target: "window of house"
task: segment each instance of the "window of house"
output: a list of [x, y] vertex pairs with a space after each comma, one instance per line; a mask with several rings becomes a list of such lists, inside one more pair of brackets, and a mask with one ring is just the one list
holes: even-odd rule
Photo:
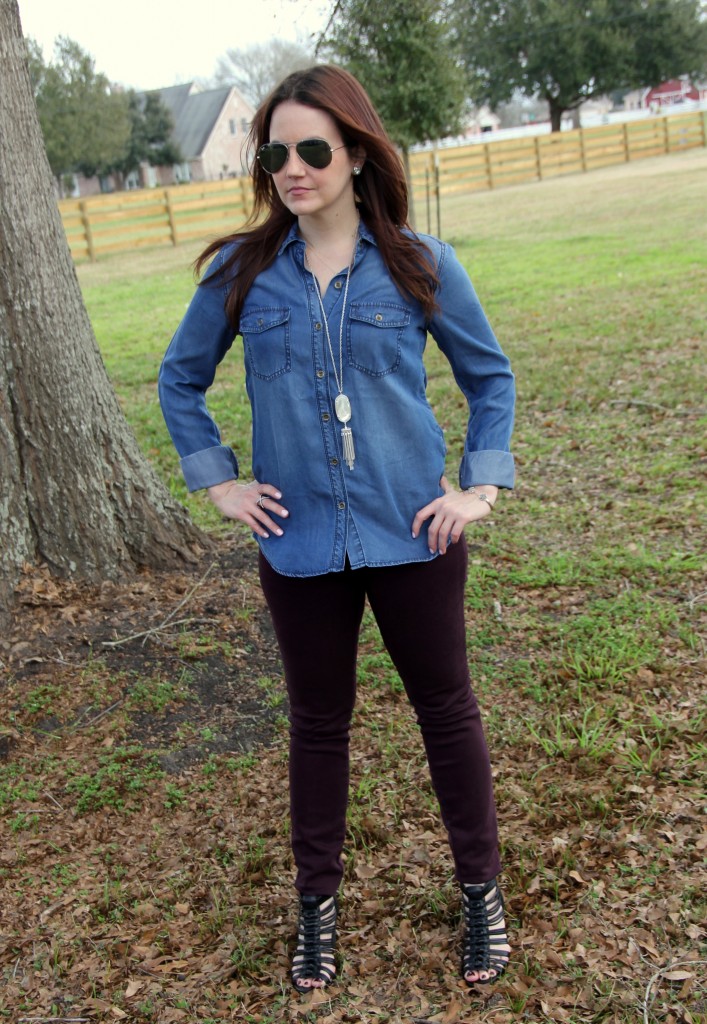
[[235, 119], [229, 119], [229, 125], [230, 135], [237, 135], [237, 127]]

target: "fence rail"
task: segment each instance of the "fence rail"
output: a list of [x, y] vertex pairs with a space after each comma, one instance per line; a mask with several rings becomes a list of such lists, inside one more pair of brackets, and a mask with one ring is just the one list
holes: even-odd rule
[[[707, 145], [707, 111], [697, 111], [551, 134], [521, 137], [415, 153], [411, 157], [413, 199], [419, 208], [431, 199], [464, 194], [571, 174]], [[199, 239], [203, 242], [236, 229], [252, 211], [253, 198], [249, 177], [215, 182], [98, 196], [81, 200], [61, 200], [58, 204], [73, 258], [95, 260], [101, 255], [147, 246], [172, 245]]]

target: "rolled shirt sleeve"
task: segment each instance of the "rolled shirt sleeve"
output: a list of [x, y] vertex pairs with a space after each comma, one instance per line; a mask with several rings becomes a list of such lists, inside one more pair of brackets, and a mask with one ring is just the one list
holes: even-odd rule
[[469, 413], [464, 452], [459, 471], [459, 483], [463, 489], [479, 483], [512, 489], [514, 483], [514, 460], [509, 447], [514, 422], [515, 384], [509, 361], [503, 352], [486, 317], [467, 272], [450, 246], [443, 243], [437, 270], [439, 275], [438, 311], [431, 320], [430, 332], [449, 361], [456, 380], [468, 403]]
[[222, 443], [219, 430], [207, 408], [206, 392], [213, 383], [217, 367], [232, 345], [235, 334], [225, 312], [226, 288], [222, 281], [215, 283], [209, 280], [222, 264], [227, 251], [222, 250], [216, 257], [193, 297], [182, 321], [174, 334], [161, 365], [158, 382], [159, 399], [168, 430], [179, 455], [186, 484], [190, 491], [202, 489], [239, 476], [238, 461], [233, 451]]

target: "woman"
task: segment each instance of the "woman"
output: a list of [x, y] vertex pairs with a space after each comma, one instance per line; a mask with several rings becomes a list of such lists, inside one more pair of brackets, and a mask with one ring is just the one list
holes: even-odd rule
[[[300, 922], [291, 978], [299, 992], [327, 985], [335, 976], [336, 915], [347, 805], [349, 728], [355, 697], [357, 640], [366, 597], [416, 712], [461, 888], [465, 922], [461, 975], [469, 985], [491, 983], [503, 973], [509, 956], [501, 895], [496, 879], [500, 866], [489, 757], [467, 667], [463, 600], [467, 560], [463, 530], [491, 513], [499, 489], [513, 486], [513, 460], [508, 449], [515, 403], [513, 377], [465, 273], [449, 246], [407, 228], [407, 191], [401, 163], [365, 91], [351, 75], [333, 66], [319, 66], [289, 75], [257, 111], [251, 130], [255, 208], [246, 228], [207, 246], [196, 267], [210, 266], [168, 350], [160, 372], [160, 402], [190, 490], [204, 488], [223, 515], [248, 524], [259, 543], [260, 577], [281, 650], [290, 704], [290, 803]], [[240, 483], [238, 462], [206, 410], [205, 394], [236, 334], [242, 335], [253, 435], [253, 482]], [[428, 331], [446, 355], [471, 409], [458, 491], [444, 478], [445, 443], [425, 395], [423, 352]]]

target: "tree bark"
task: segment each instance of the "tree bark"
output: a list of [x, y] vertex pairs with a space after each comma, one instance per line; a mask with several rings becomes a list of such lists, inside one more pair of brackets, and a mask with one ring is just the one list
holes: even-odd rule
[[551, 133], [560, 132], [561, 130], [561, 121], [566, 108], [557, 104], [557, 103], [552, 97], [548, 97], [551, 128]]
[[58, 575], [76, 575], [91, 580], [120, 577], [139, 566], [170, 567], [194, 561], [207, 539], [192, 525], [184, 508], [175, 502], [142, 455], [121, 410], [103, 364], [83, 301], [59, 214], [30, 84], [17, 0], [0, 0], [0, 383], [0, 619], [8, 612], [22, 564], [44, 561]]

